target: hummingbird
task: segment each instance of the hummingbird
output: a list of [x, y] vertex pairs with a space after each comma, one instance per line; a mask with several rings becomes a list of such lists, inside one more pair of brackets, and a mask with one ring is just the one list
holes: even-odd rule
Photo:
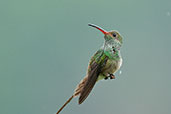
[[122, 45], [122, 37], [119, 32], [115, 30], [109, 31], [109, 32], [96, 25], [92, 24], [88, 24], [88, 25], [97, 29], [103, 33], [104, 35], [104, 40], [105, 40], [103, 45], [91, 58], [88, 67], [86, 75], [80, 82], [77, 86], [73, 94], [72, 95], [58, 111], [56, 114], [59, 114], [62, 109], [74, 98], [77, 96], [79, 96], [78, 104], [81, 104], [88, 96], [92, 90], [96, 82], [103, 79], [107, 80], [108, 79], [115, 79], [115, 75], [114, 75], [120, 68], [122, 64], [122, 59], [120, 51], [120, 49]]

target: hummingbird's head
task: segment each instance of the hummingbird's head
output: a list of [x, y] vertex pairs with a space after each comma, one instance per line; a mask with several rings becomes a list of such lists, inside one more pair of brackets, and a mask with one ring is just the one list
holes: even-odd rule
[[115, 30], [111, 30], [113, 31], [107, 32], [109, 33], [104, 36], [106, 40], [116, 40], [120, 42], [122, 45], [122, 38], [119, 32]]
[[110, 42], [116, 41], [121, 43], [119, 44], [122, 44], [122, 38], [119, 32], [114, 30], [113, 30], [109, 32], [108, 32], [101, 28], [96, 25], [92, 24], [88, 24], [88, 25], [93, 27], [101, 31], [104, 35], [104, 37], [105, 41]]

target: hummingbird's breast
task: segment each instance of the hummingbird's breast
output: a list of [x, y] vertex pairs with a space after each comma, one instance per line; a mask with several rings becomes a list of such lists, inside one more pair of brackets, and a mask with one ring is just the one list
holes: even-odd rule
[[121, 56], [118, 60], [108, 59], [106, 63], [106, 64], [102, 69], [103, 74], [107, 75], [108, 74], [113, 74], [118, 70], [119, 70], [122, 64], [122, 60]]

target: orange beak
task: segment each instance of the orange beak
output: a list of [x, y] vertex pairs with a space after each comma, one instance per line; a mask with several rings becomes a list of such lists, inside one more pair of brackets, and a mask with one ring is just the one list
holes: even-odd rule
[[87, 24], [90, 26], [95, 28], [99, 30], [105, 35], [109, 33], [110, 32], [108, 32], [101, 28], [96, 25], [92, 24]]

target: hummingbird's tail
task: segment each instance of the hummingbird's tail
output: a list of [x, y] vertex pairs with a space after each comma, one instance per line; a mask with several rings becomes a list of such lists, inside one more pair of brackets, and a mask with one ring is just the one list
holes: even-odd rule
[[65, 103], [57, 112], [56, 114], [59, 114], [62, 110], [74, 97], [74, 95], [72, 95]]
[[66, 105], [75, 97], [79, 95], [80, 95], [81, 92], [84, 86], [87, 81], [88, 77], [86, 77], [88, 76], [84, 77], [84, 79], [80, 81], [80, 82], [76, 88], [73, 95], [66, 101], [64, 105], [60, 108], [56, 114], [59, 114]]

